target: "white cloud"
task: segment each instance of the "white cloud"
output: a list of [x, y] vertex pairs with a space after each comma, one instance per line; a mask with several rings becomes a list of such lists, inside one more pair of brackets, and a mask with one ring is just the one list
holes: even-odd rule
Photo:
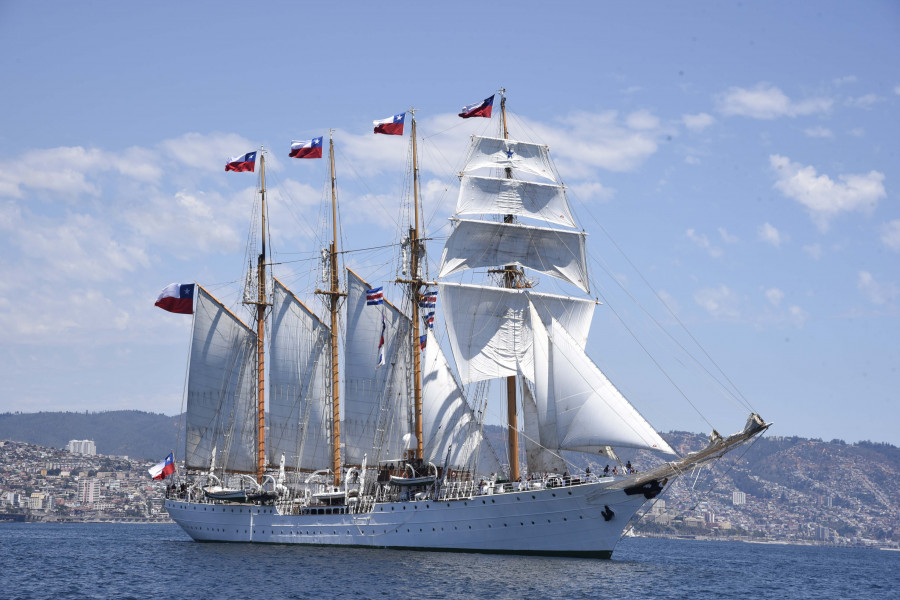
[[805, 253], [815, 260], [817, 260], [821, 258], [823, 254], [823, 250], [819, 244], [813, 244], [809, 245], [806, 245], [802, 248]]
[[861, 138], [865, 135], [865, 131], [863, 128], [857, 127], [858, 128], [853, 128], [848, 131], [849, 134], [855, 137]]
[[896, 95], [900, 95], [900, 85], [898, 85], [894, 87], [894, 92]]
[[871, 273], [864, 271], [860, 271], [858, 279], [857, 287], [868, 299], [872, 303], [878, 305], [884, 305], [890, 303], [900, 295], [900, 288], [891, 283], [882, 283], [875, 280]]
[[809, 316], [808, 313], [798, 306], [793, 305], [788, 308], [789, 314], [789, 318], [792, 323], [795, 327], [802, 328]]
[[694, 293], [694, 301], [703, 308], [712, 316], [716, 318], [733, 319], [740, 317], [740, 312], [739, 308], [740, 300], [737, 294], [725, 285], [723, 284], [714, 288], [703, 288]]
[[614, 190], [597, 182], [589, 181], [590, 182], [578, 183], [567, 187], [571, 195], [583, 202], [585, 202], [593, 199], [604, 202], [610, 200], [615, 194]]
[[696, 233], [694, 229], [689, 229], [685, 232], [687, 237], [698, 246], [706, 250], [712, 257], [717, 258], [722, 256], [723, 252], [720, 248], [713, 246], [705, 235]]
[[876, 170], [864, 175], [848, 174], [838, 176], [839, 181], [835, 181], [826, 175], [818, 175], [813, 167], [792, 162], [786, 156], [770, 155], [770, 165], [775, 171], [778, 179], [774, 186], [786, 196], [799, 202], [806, 208], [821, 231], [827, 231], [831, 219], [841, 213], [854, 211], [871, 212], [875, 207], [880, 199], [887, 195], [883, 184], [884, 175]]
[[652, 130], [658, 128], [660, 123], [659, 118], [654, 115], [649, 111], [645, 110], [641, 110], [630, 113], [626, 118], [625, 122], [628, 127], [635, 130]]
[[788, 240], [788, 236], [782, 233], [770, 223], [767, 222], [759, 227], [758, 232], [759, 239], [776, 247], [780, 247], [780, 245]]
[[889, 248], [900, 253], [900, 219], [896, 219], [882, 225], [881, 230], [881, 241]]
[[804, 132], [808, 137], [819, 138], [834, 138], [833, 132], [829, 129], [822, 126], [816, 126], [805, 129]]
[[851, 83], [855, 83], [857, 81], [857, 77], [853, 75], [849, 75], [851, 76], [846, 76], [838, 78], [833, 79], [833, 83], [838, 86]]
[[797, 102], [793, 101], [778, 88], [770, 84], [763, 82], [750, 89], [731, 87], [725, 92], [717, 96], [717, 109], [726, 116], [744, 116], [752, 118], [769, 120], [785, 116], [792, 117], [828, 112], [833, 104], [832, 99], [822, 98], [811, 98]]
[[689, 115], [687, 114], [682, 116], [682, 122], [686, 128], [692, 131], [701, 131], [715, 123], [715, 118], [707, 113], [700, 113], [695, 115]]
[[739, 242], [739, 237], [729, 234], [725, 228], [719, 226], [718, 231], [723, 242], [731, 244]]
[[771, 288], [765, 291], [765, 295], [768, 301], [775, 307], [779, 306], [781, 302], [784, 297], [784, 292], [779, 289], [775, 288]]
[[851, 98], [846, 101], [846, 105], [848, 106], [865, 109], [869, 109], [877, 103], [885, 101], [885, 98], [882, 97], [875, 94], [868, 94], [855, 98]]

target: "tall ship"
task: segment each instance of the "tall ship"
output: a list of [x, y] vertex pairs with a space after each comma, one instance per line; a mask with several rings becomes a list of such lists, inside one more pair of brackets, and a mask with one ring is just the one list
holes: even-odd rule
[[[681, 475], [717, 459], [766, 430], [770, 425], [751, 412], [742, 430], [725, 438], [714, 431], [706, 448], [680, 457], [585, 353], [596, 303], [591, 297], [584, 231], [579, 229], [547, 146], [509, 138], [504, 90], [500, 90], [500, 115], [491, 117], [494, 97], [464, 108], [461, 117], [488, 117], [497, 122], [497, 137], [473, 136], [459, 180], [458, 200], [434, 280], [430, 279], [422, 223], [415, 110], [376, 124], [376, 133], [397, 133], [410, 116], [411, 207], [399, 247], [399, 266], [393, 280], [370, 282], [351, 269], [341, 269], [333, 136], [329, 136], [331, 241], [322, 251], [318, 295], [322, 309], [317, 313], [269, 272], [272, 261], [267, 251], [265, 153], [259, 152], [259, 232], [255, 264], [249, 264], [244, 299], [255, 319], [249, 325], [204, 288], [196, 284], [186, 396], [183, 469], [169, 478], [165, 507], [172, 518], [196, 541], [286, 544], [609, 558], [632, 517]], [[493, 452], [484, 423], [488, 399], [505, 404], [505, 449]], [[664, 459], [637, 471], [618, 462], [617, 450], [650, 450]], [[577, 469], [572, 453], [586, 453], [615, 465], [612, 473]], [[323, 137], [294, 145], [291, 156], [322, 156]], [[571, 296], [537, 291], [537, 278], [551, 277], [571, 289]], [[397, 305], [386, 299], [384, 282], [403, 293]], [[246, 159], [235, 170], [254, 170]]]

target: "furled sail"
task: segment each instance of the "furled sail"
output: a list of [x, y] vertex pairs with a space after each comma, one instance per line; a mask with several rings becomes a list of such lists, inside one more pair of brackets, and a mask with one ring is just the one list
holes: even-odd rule
[[545, 322], [555, 319], [572, 333], [582, 349], [585, 345], [593, 314], [595, 304], [592, 300], [526, 291], [453, 283], [439, 283], [444, 310], [444, 316], [450, 335], [450, 342], [460, 378], [464, 384], [523, 373], [533, 380], [532, 335], [528, 314], [530, 301]]
[[473, 136], [471, 145], [465, 168], [466, 172], [483, 168], [514, 169], [520, 172], [532, 174], [552, 181], [556, 181], [549, 157], [549, 149], [546, 145], [542, 145], [508, 139]]
[[[396, 460], [402, 458], [407, 448], [403, 438], [412, 431], [409, 425], [409, 343], [411, 327], [410, 319], [387, 301], [377, 305], [366, 305], [366, 291], [372, 287], [348, 268], [347, 302], [347, 330], [344, 361], [345, 383], [342, 432], [341, 436], [345, 451], [344, 462], [350, 464], [361, 464], [364, 456], [368, 454], [368, 460]], [[379, 345], [383, 338], [384, 365], [379, 365]], [[378, 456], [371, 456], [374, 450]]]
[[476, 419], [455, 379], [443, 353], [432, 332], [429, 332], [422, 358], [422, 381], [423, 443], [424, 459], [438, 465], [442, 465], [447, 462], [448, 466], [461, 467], [471, 465], [482, 439], [482, 431]]
[[456, 210], [457, 215], [499, 214], [504, 215], [509, 214], [536, 219], [570, 227], [576, 227], [565, 193], [565, 188], [559, 185], [539, 183], [510, 179], [466, 175], [462, 177]]
[[541, 441], [552, 444], [555, 435], [557, 448], [594, 453], [605, 450], [605, 446], [624, 447], [653, 450], [674, 454], [673, 450], [613, 385], [560, 323], [553, 319], [546, 328], [533, 309], [531, 321], [534, 325], [534, 382]]
[[217, 456], [217, 465], [231, 471], [256, 472], [257, 434], [256, 377], [256, 334], [199, 285], [198, 300], [194, 315], [187, 398], [185, 465], [190, 468], [208, 469], [214, 452]]
[[313, 470], [331, 467], [330, 420], [327, 383], [330, 361], [330, 330], [316, 316], [279, 281], [275, 279], [273, 298], [270, 344], [269, 379], [268, 459], [270, 464], [278, 464], [283, 453], [286, 466]]
[[579, 232], [507, 223], [467, 220], [459, 220], [444, 246], [439, 277], [445, 277], [462, 270], [516, 264], [571, 283], [584, 291], [589, 292], [585, 247], [585, 233]]

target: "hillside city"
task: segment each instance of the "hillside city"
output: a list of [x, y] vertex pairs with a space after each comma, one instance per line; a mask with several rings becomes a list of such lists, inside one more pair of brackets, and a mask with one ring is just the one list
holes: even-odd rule
[[[895, 480], [892, 466], [870, 465], [864, 478], [853, 471], [862, 467], [854, 464], [855, 453], [846, 452], [850, 461], [820, 472], [817, 465], [803, 463], [814, 440], [782, 444], [795, 454], [790, 466], [790, 485], [776, 482], [777, 475], [750, 470], [744, 460], [679, 477], [631, 526], [635, 535], [741, 540], [758, 542], [843, 545], [896, 548], [900, 539], [900, 504], [896, 482], [888, 486], [870, 483], [873, 472]], [[148, 470], [154, 462], [97, 454], [92, 440], [72, 440], [64, 450], [11, 441], [0, 441], [0, 521], [77, 522], [171, 522], [163, 507], [165, 483], [151, 478]], [[772, 469], [785, 468], [784, 457]], [[767, 445], [778, 445], [780, 438], [772, 438]], [[634, 458], [636, 466], [644, 457], [639, 453]]]

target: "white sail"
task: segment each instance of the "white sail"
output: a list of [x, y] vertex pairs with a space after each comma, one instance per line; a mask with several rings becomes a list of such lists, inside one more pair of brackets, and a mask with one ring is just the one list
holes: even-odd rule
[[422, 354], [422, 379], [423, 447], [424, 459], [437, 465], [459, 467], [470, 465], [482, 439], [482, 433], [478, 423], [451, 371], [444, 355], [432, 331], [427, 331], [426, 346]]
[[548, 179], [552, 181], [556, 181], [549, 157], [549, 149], [546, 145], [542, 145], [500, 138], [473, 136], [469, 154], [465, 168], [466, 172], [483, 168], [513, 169]]
[[461, 381], [466, 384], [478, 381], [515, 375], [520, 372], [525, 373], [533, 380], [532, 335], [528, 317], [529, 299], [546, 323], [554, 318], [575, 335], [580, 347], [584, 347], [590, 327], [595, 303], [590, 300], [526, 291], [453, 283], [440, 283], [439, 287], [452, 350]]
[[327, 384], [330, 361], [330, 330], [307, 307], [276, 279], [274, 286], [269, 354], [268, 455], [270, 464], [277, 464], [283, 454], [287, 466], [312, 470], [329, 468], [332, 462], [330, 432], [330, 420]]
[[459, 220], [444, 246], [439, 277], [445, 277], [462, 270], [516, 264], [571, 283], [589, 293], [585, 248], [585, 233], [516, 224], [468, 220]]
[[[554, 320], [545, 328], [540, 318], [532, 317], [535, 330], [534, 357], [535, 393], [541, 432], [541, 439], [561, 449], [596, 453], [604, 450], [606, 446], [623, 447], [653, 450], [674, 454], [673, 450], [613, 385], [560, 323]], [[553, 429], [557, 441], [553, 444]]]
[[576, 227], [565, 193], [565, 188], [559, 185], [538, 183], [511, 179], [466, 175], [462, 177], [456, 211], [456, 215], [509, 214], [536, 219], [571, 227]]
[[190, 468], [208, 469], [213, 453], [217, 452], [219, 464], [229, 471], [256, 472], [257, 458], [256, 355], [256, 334], [220, 303], [198, 285], [199, 292], [194, 316], [187, 397], [185, 465]]
[[[345, 383], [341, 440], [345, 448], [344, 461], [349, 464], [361, 464], [364, 455], [381, 460], [396, 460], [403, 457], [406, 446], [402, 437], [412, 431], [409, 425], [409, 355], [411, 323], [398, 309], [386, 301], [381, 305], [366, 306], [366, 291], [372, 287], [348, 268], [347, 301], [347, 330], [344, 359]], [[384, 365], [379, 366], [379, 344], [384, 334]], [[373, 449], [378, 455], [373, 457]]]
[[521, 378], [522, 386], [522, 397], [525, 451], [527, 468], [529, 473], [563, 473], [566, 469], [566, 465], [558, 453], [558, 448], [556, 444], [541, 439], [540, 423], [537, 406], [534, 396], [525, 380]]

